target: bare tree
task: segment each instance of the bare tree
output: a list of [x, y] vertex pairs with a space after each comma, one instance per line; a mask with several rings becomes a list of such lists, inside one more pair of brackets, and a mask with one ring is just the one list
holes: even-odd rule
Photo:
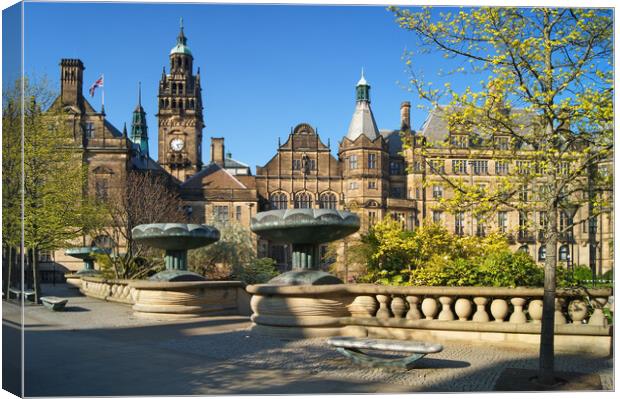
[[161, 257], [156, 256], [160, 252], [135, 242], [132, 235], [132, 230], [136, 225], [152, 223], [176, 223], [189, 221], [189, 215], [174, 185], [167, 176], [149, 171], [132, 170], [128, 172], [126, 179], [120, 188], [111, 192], [108, 198], [104, 200], [109, 222], [97, 234], [113, 241], [111, 252], [100, 260], [112, 267], [115, 278], [141, 278], [162, 266]]

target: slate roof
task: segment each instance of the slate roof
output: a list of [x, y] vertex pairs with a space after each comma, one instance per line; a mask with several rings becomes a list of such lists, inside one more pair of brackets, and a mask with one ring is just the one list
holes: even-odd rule
[[351, 141], [355, 141], [360, 135], [364, 135], [373, 141], [379, 136], [379, 132], [369, 102], [365, 101], [358, 101], [356, 104], [352, 119], [351, 120], [346, 137]]

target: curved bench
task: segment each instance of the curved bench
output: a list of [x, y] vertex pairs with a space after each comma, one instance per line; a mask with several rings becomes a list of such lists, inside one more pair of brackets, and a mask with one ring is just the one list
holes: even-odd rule
[[[339, 352], [353, 361], [354, 363], [366, 366], [379, 367], [402, 368], [411, 369], [414, 363], [425, 356], [430, 353], [436, 353], [443, 350], [443, 346], [439, 344], [428, 343], [416, 341], [390, 340], [380, 339], [347, 337], [332, 337], [327, 340], [328, 344], [335, 347]], [[406, 352], [411, 353], [411, 355], [399, 358], [384, 358], [370, 355], [362, 352], [363, 349], [370, 350], [377, 350], [395, 352]]]

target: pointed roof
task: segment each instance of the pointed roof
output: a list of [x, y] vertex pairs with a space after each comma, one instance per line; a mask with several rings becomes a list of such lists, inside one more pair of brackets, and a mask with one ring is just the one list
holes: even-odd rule
[[187, 45], [187, 39], [184, 34], [183, 20], [181, 17], [180, 22], [180, 31], [177, 37], [177, 42], [176, 46], [171, 49], [170, 54], [181, 54], [192, 55], [190, 48]]
[[[352, 141], [356, 140], [360, 135], [364, 135], [372, 141], [379, 137], [379, 131], [370, 106], [369, 95], [368, 91], [370, 87], [366, 80], [362, 69], [361, 77], [356, 86], [358, 90], [357, 100], [353, 116], [348, 129], [346, 137]], [[361, 94], [359, 90], [365, 91]]]

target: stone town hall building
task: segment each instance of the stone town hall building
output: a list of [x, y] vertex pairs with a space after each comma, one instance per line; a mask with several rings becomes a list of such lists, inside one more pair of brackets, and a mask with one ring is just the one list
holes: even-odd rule
[[[209, 163], [203, 164], [203, 133], [205, 126], [203, 115], [200, 68], [195, 68], [193, 56], [182, 27], [169, 56], [170, 62], [168, 73], [164, 67], [159, 83], [157, 121], [158, 147], [156, 162], [150, 156], [145, 113], [140, 100], [133, 114], [130, 132], [118, 130], [107, 121], [104, 110], [97, 112], [83, 96], [83, 63], [77, 59], [62, 59], [61, 64], [61, 93], [56, 103], [65, 109], [89, 170], [89, 187], [99, 195], [122, 185], [127, 174], [132, 169], [149, 170], [169, 175], [177, 186], [181, 196], [191, 210], [195, 222], [203, 223], [216, 218], [222, 220], [236, 220], [249, 227], [251, 216], [260, 211], [287, 208], [325, 208], [348, 209], [358, 212], [362, 221], [362, 231], [388, 215], [397, 219], [408, 229], [413, 229], [432, 214], [430, 210], [437, 193], [422, 180], [418, 170], [408, 173], [416, 155], [410, 151], [403, 152], [402, 139], [412, 140], [417, 135], [431, 136], [443, 134], [432, 130], [437, 124], [432, 116], [421, 132], [411, 131], [410, 102], [402, 102], [398, 129], [379, 130], [371, 109], [370, 86], [363, 75], [355, 87], [355, 108], [348, 130], [339, 144], [335, 157], [330, 142], [323, 142], [314, 127], [306, 123], [300, 123], [292, 129], [285, 142], [279, 144], [275, 155], [263, 166], [257, 166], [254, 176], [247, 165], [233, 159], [226, 153], [223, 138], [211, 137]], [[257, 246], [260, 255], [274, 257], [283, 269], [290, 263], [289, 248], [260, 241]], [[462, 217], [456, 221], [433, 211], [432, 218], [465, 235], [470, 231], [461, 227], [475, 222]], [[79, 269], [81, 265], [57, 251], [55, 260], [70, 269]], [[526, 243], [515, 243], [515, 249], [520, 246], [537, 258], [540, 244], [535, 241]], [[597, 262], [610, 264], [608, 247], [599, 254]], [[95, 243], [113, 242], [109, 237], [88, 238]], [[600, 223], [600, 228], [611, 234], [611, 227]], [[580, 262], [587, 264], [587, 255], [579, 255]], [[448, 166], [452, 152], [443, 155]], [[507, 223], [516, 224], [512, 216], [507, 218]]]

